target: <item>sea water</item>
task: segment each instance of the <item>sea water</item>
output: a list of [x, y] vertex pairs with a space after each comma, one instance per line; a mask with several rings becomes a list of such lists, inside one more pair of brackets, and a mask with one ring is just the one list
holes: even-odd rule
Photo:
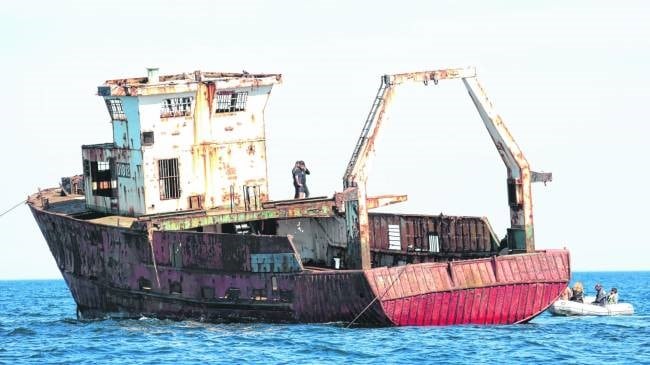
[[347, 328], [340, 324], [279, 325], [273, 324], [212, 324], [189, 321], [178, 322], [152, 319], [84, 321], [76, 319], [75, 304], [63, 280], [39, 281], [0, 281], [0, 363], [13, 364], [25, 363], [98, 364], [173, 364], [196, 363], [227, 364], [253, 363], [266, 364], [366, 364], [370, 363], [393, 364], [436, 364], [467, 363], [502, 364], [519, 363], [650, 364], [650, 272], [575, 272], [571, 282], [582, 281], [588, 294], [593, 295], [593, 286], [599, 281], [608, 291], [611, 286], [618, 287], [620, 300], [633, 303], [635, 315], [614, 317], [555, 317], [545, 312], [526, 325], [480, 326], [472, 325], [437, 327], [370, 328]]

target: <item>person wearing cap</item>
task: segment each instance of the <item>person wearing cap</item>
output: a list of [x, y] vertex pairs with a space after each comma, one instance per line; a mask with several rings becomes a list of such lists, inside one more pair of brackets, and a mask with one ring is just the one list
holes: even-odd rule
[[596, 294], [596, 298], [594, 302], [592, 304], [600, 305], [603, 306], [607, 304], [607, 296], [600, 283], [597, 283], [595, 286]]
[[608, 296], [607, 297], [607, 304], [617, 304], [618, 302], [618, 297], [617, 288], [611, 288], [611, 290]]

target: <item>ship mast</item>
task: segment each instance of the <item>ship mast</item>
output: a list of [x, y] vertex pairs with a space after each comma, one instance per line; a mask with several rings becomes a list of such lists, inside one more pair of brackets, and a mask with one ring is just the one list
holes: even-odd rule
[[397, 86], [407, 82], [421, 82], [427, 85], [431, 82], [436, 85], [440, 80], [461, 78], [507, 169], [508, 204], [510, 208], [511, 226], [508, 230], [508, 247], [514, 251], [534, 252], [534, 238], [532, 201], [530, 183], [539, 181], [546, 182], [552, 179], [551, 173], [537, 173], [530, 170], [528, 162], [500, 117], [496, 112], [478, 81], [474, 67], [469, 67], [387, 75], [382, 76], [379, 88], [343, 177], [344, 194], [346, 197], [345, 210], [348, 244], [348, 267], [354, 268], [369, 269], [371, 265], [368, 218], [367, 192], [366, 187], [370, 163], [374, 155], [375, 143], [386, 117], [388, 108], [391, 104]]

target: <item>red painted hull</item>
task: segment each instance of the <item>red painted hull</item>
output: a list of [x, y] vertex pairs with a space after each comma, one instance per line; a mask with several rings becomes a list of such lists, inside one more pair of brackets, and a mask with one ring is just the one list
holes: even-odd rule
[[538, 315], [557, 299], [569, 281], [569, 256], [566, 250], [551, 250], [539, 253], [505, 256], [482, 259], [452, 262], [447, 264], [438, 263], [413, 265], [394, 268], [379, 268], [367, 271], [366, 276], [381, 303], [383, 311], [394, 326], [420, 326], [466, 324], [509, 324], [525, 322]]
[[394, 325], [399, 326], [425, 326], [471, 324], [487, 325], [492, 324], [510, 324], [526, 322], [540, 313], [548, 307], [548, 303], [554, 301], [558, 294], [567, 285], [561, 284], [527, 284], [490, 287], [452, 292], [432, 293], [407, 298], [390, 300], [382, 302], [383, 309]]

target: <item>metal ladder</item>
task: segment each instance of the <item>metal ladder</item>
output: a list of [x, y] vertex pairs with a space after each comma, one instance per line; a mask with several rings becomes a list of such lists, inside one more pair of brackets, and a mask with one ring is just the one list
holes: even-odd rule
[[369, 113], [363, 127], [359, 138], [347, 167], [343, 179], [344, 188], [347, 188], [349, 183], [349, 179], [355, 166], [361, 150], [366, 143], [370, 131], [376, 119], [376, 115], [384, 99], [386, 90], [390, 83], [389, 76], [386, 75], [381, 78], [381, 83]]

